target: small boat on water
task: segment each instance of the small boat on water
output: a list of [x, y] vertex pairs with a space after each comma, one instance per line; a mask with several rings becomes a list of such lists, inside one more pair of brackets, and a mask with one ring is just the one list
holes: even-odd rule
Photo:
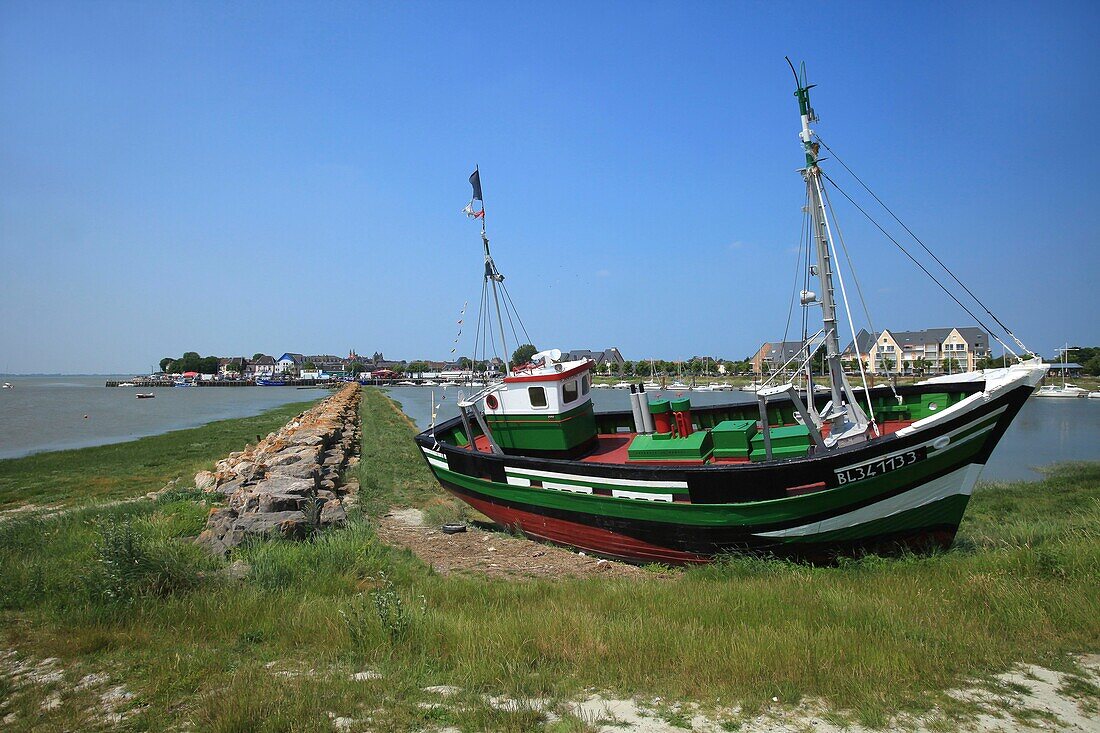
[[397, 382], [395, 386], [417, 386], [415, 382], [407, 380]]
[[131, 382], [123, 382], [119, 384], [118, 383], [118, 387], [133, 387], [137, 386], [135, 383]]
[[275, 387], [286, 386], [287, 384], [286, 379], [272, 377], [270, 378], [265, 378], [261, 377], [256, 379], [256, 386]]
[[[543, 351], [458, 403], [459, 415], [429, 427], [414, 438], [427, 465], [444, 488], [498, 524], [537, 539], [632, 562], [702, 563], [731, 552], [827, 561], [864, 552], [924, 551], [950, 547], [985, 462], [1049, 367], [1006, 328], [1002, 330], [1025, 354], [1011, 367], [934, 377], [912, 385], [870, 387], [861, 370], [861, 387], [851, 384], [843, 368], [838, 313], [851, 314], [833, 238], [835, 215], [827, 193], [837, 185], [820, 169], [819, 139], [809, 126], [815, 119], [804, 69], [795, 73], [805, 167], [799, 170], [805, 184], [804, 229], [808, 233], [794, 282], [815, 279], [821, 295], [802, 289], [800, 297], [807, 319], [821, 317], [822, 329], [804, 337], [789, 372], [811, 378], [815, 361], [829, 384], [827, 393], [799, 390], [793, 381], [772, 385], [789, 367], [783, 364], [765, 384], [752, 384], [755, 400], [695, 408], [683, 394], [671, 400], [631, 391], [631, 410], [596, 411], [592, 401], [593, 361], [565, 359], [557, 348]], [[485, 266], [482, 314], [487, 325], [494, 315], [504, 353], [508, 353], [498, 289], [504, 281], [490, 255], [479, 170], [469, 177], [475, 193], [465, 213], [480, 220]], [[714, 304], [714, 323], [728, 323], [728, 314]], [[667, 389], [687, 391], [688, 385], [678, 382]]]
[[1074, 399], [1084, 397], [1090, 394], [1087, 389], [1068, 384], [1064, 385], [1047, 385], [1039, 387], [1034, 394], [1035, 397], [1048, 398], [1070, 398]]
[[689, 385], [681, 381], [675, 381], [667, 386], [667, 389], [671, 391], [691, 391], [692, 387]]
[[620, 389], [625, 390], [630, 388], [630, 383], [625, 381], [619, 381], [614, 384], [610, 385], [610, 389]]
[[6, 382], [2, 384], [2, 389], [14, 389], [14, 385], [10, 383]]
[[1068, 345], [1061, 350], [1062, 366], [1062, 385], [1044, 385], [1038, 388], [1034, 393], [1034, 397], [1049, 398], [1078, 398], [1085, 397], [1089, 394], [1089, 390], [1066, 383], [1066, 371], [1067, 357], [1069, 349]]
[[157, 396], [153, 393], [136, 393], [136, 399], [149, 399], [154, 398]]
[[1100, 391], [1093, 391], [1088, 393], [1087, 397], [1089, 398], [1087, 399], [1100, 399]]

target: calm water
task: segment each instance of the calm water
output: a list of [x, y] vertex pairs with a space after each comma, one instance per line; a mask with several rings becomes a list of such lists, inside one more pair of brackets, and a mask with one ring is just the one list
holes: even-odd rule
[[[1034, 480], [1042, 477], [1036, 469], [1056, 462], [1076, 460], [1100, 460], [1100, 400], [1076, 399], [1029, 399], [996, 448], [982, 475], [983, 480]], [[423, 429], [430, 424], [431, 389], [423, 387], [399, 387], [388, 390], [391, 396], [401, 404], [405, 412]], [[690, 393], [693, 405], [706, 405], [756, 402], [752, 394], [735, 392]], [[592, 392], [594, 404], [597, 410], [629, 410], [628, 391], [600, 389]], [[457, 388], [435, 388], [436, 400], [440, 405], [437, 422], [457, 415]]]
[[[121, 442], [178, 429], [198, 426], [216, 420], [254, 415], [283, 404], [314, 399], [323, 394], [321, 390], [300, 390], [290, 387], [210, 388], [105, 388], [106, 376], [15, 377], [5, 375], [0, 381], [15, 384], [14, 390], [0, 390], [0, 458], [16, 457], [36, 452]], [[152, 391], [157, 398], [140, 400], [134, 397], [138, 391]]]

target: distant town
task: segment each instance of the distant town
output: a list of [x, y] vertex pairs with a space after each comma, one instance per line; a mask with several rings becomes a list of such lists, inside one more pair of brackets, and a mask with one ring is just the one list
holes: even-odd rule
[[[165, 357], [151, 378], [240, 381], [287, 379], [310, 381], [328, 381], [353, 379], [388, 380], [404, 378], [425, 379], [455, 379], [474, 374], [499, 374], [505, 369], [501, 358], [477, 361], [465, 356], [452, 360], [391, 360], [378, 351], [368, 356], [350, 350], [346, 356], [289, 352], [276, 356], [261, 353], [232, 357], [202, 356], [196, 352], [186, 352], [180, 357]], [[911, 331], [885, 329], [875, 335], [863, 329], [842, 351], [842, 361], [847, 371], [858, 372], [861, 365], [868, 374], [911, 376], [950, 374], [1006, 364], [1005, 357], [992, 355], [989, 335], [980, 328], [955, 326]], [[717, 356], [696, 356], [683, 360], [644, 359], [628, 360], [616, 346], [600, 350], [578, 349], [562, 353], [565, 360], [590, 359], [598, 376], [621, 377], [669, 375], [709, 376], [759, 376], [796, 369], [804, 358], [801, 340], [777, 340], [763, 343], [755, 353], [740, 359], [728, 359]], [[1070, 375], [1100, 372], [1100, 359], [1087, 348], [1083, 364], [1053, 356], [1048, 359], [1058, 371], [1067, 371]], [[512, 355], [512, 361], [529, 358], [536, 348], [525, 344]]]

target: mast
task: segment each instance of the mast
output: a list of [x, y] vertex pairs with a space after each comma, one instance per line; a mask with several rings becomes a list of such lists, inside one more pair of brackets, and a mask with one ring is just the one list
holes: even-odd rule
[[[504, 276], [499, 272], [491, 255], [486, 229], [486, 219], [485, 208], [480, 180], [479, 168], [475, 165], [475, 172], [471, 175], [470, 180], [473, 190], [473, 197], [466, 211], [467, 215], [481, 219], [481, 237], [483, 244], [485, 267], [484, 277], [486, 282], [491, 284], [503, 357], [505, 376], [509, 370], [509, 356], [506, 343], [498, 289], [498, 284], [504, 282]], [[481, 210], [475, 213], [472, 209], [474, 200], [481, 202]]]
[[[822, 187], [822, 175], [819, 165], [819, 144], [814, 141], [810, 123], [818, 120], [810, 104], [809, 91], [814, 85], [806, 83], [795, 70], [793, 64], [787, 59], [796, 78], [796, 96], [799, 103], [801, 122], [800, 139], [804, 148], [806, 166], [800, 171], [806, 183], [812, 226], [812, 237], [816, 251], [816, 273], [821, 286], [820, 302], [825, 335], [825, 358], [830, 382], [831, 404], [823, 419], [831, 423], [829, 444], [865, 439], [869, 421], [856, 402], [842, 369], [834, 281], [832, 234]], [[812, 403], [812, 382], [806, 399]]]

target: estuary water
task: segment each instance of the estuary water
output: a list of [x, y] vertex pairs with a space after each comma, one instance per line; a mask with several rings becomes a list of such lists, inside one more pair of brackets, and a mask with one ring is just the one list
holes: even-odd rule
[[[107, 388], [103, 384], [113, 376], [50, 376], [42, 377], [2, 376], [0, 382], [12, 382], [14, 389], [0, 391], [0, 459], [22, 456], [37, 452], [115, 443], [184, 428], [195, 427], [217, 420], [255, 415], [279, 405], [315, 399], [324, 395], [324, 390], [301, 390], [291, 387], [199, 388]], [[135, 399], [138, 391], [155, 393], [155, 399]]]
[[[996, 448], [982, 474], [982, 480], [1037, 480], [1043, 476], [1038, 469], [1054, 463], [1066, 461], [1100, 461], [1100, 399], [1033, 399], [1029, 399]], [[388, 390], [391, 397], [401, 404], [404, 411], [422, 429], [430, 425], [432, 389], [424, 387], [396, 387]], [[741, 392], [693, 392], [689, 395], [693, 405], [702, 406], [720, 404], [755, 403], [754, 395]], [[629, 393], [625, 390], [596, 389], [592, 391], [595, 410], [629, 410]], [[457, 388], [435, 388], [435, 399], [440, 406], [437, 417], [439, 422], [457, 416]]]

